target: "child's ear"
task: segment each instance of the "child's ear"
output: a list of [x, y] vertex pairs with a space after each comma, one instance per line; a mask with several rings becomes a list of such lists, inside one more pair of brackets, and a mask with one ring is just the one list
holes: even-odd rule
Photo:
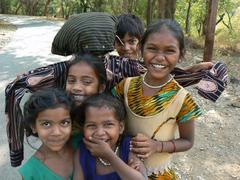
[[30, 127], [32, 131], [33, 134], [36, 134], [37, 132], [35, 126], [36, 125], [31, 125], [31, 127]]
[[122, 120], [119, 124], [120, 126], [120, 134], [123, 134], [125, 128], [125, 124]]
[[103, 93], [104, 92], [106, 88], [106, 84], [100, 84], [99, 88], [98, 93]]

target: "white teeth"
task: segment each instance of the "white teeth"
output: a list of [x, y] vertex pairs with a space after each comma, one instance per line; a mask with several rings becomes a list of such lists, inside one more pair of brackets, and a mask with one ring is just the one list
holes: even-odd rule
[[74, 100], [81, 101], [85, 99], [85, 96], [79, 95], [73, 95]]
[[167, 67], [159, 64], [153, 64], [151, 65], [155, 68], [160, 68], [161, 69]]

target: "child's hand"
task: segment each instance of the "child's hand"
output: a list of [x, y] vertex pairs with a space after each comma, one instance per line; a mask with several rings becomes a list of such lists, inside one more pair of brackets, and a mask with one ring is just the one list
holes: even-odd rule
[[94, 156], [103, 158], [107, 159], [107, 155], [108, 157], [109, 153], [113, 153], [113, 152], [110, 146], [105, 141], [101, 140], [98, 139], [93, 137], [89, 137], [88, 139], [84, 138], [83, 137], [83, 142], [84, 142], [87, 148], [91, 153]]
[[155, 141], [147, 136], [142, 134], [137, 134], [137, 136], [133, 137], [131, 141], [130, 147], [131, 151], [135, 153], [139, 158], [143, 160], [147, 158], [152, 154], [156, 152], [157, 152], [157, 146], [156, 141]]
[[140, 167], [142, 165], [138, 162], [140, 161], [134, 161], [132, 158], [128, 163], [129, 166], [138, 171], [140, 171]]

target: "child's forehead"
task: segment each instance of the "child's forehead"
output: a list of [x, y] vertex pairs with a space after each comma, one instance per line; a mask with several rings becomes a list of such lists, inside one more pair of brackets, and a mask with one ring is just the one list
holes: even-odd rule
[[105, 115], [116, 117], [116, 111], [115, 109], [105, 105], [100, 106], [102, 107], [91, 106], [87, 107], [86, 110], [88, 116], [107, 116]]
[[123, 37], [122, 39], [139, 39], [136, 35], [129, 33], [131, 32], [126, 32]]
[[72, 64], [69, 68], [68, 75], [74, 72], [74, 73], [78, 72], [76, 73], [86, 72], [96, 75], [95, 70], [90, 64], [84, 61], [82, 61]]
[[87, 111], [91, 111], [96, 113], [97, 112], [107, 112], [115, 114], [115, 109], [103, 104], [102, 106], [89, 106], [87, 107]]
[[68, 108], [65, 106], [61, 106], [54, 108], [50, 108], [42, 111], [38, 113], [36, 120], [39, 121], [45, 121], [45, 120], [57, 122], [65, 119], [70, 117], [70, 112], [69, 108]]

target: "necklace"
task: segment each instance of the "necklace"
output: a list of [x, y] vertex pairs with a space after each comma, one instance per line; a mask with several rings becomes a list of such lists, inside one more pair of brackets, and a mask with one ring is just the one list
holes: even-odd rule
[[143, 84], [144, 84], [148, 87], [152, 89], [156, 89], [161, 88], [170, 82], [173, 78], [173, 77], [170, 73], [170, 77], [169, 80], [165, 83], [161, 85], [155, 86], [148, 84], [145, 80], [145, 78], [147, 73], [148, 72], [144, 73], [143, 78]]
[[[110, 163], [103, 160], [102, 158], [98, 157], [99, 161], [105, 166], [110, 166], [111, 164]], [[120, 146], [117, 146], [114, 152], [116, 154], [116, 156], [119, 148], [119, 147]]]

